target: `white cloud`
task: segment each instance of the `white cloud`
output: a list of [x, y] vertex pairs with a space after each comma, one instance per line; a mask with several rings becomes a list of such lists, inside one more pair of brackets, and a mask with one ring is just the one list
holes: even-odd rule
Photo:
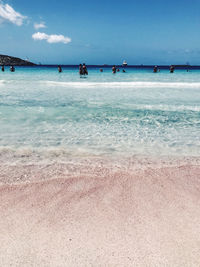
[[34, 40], [47, 40], [48, 39], [48, 35], [44, 33], [36, 32], [38, 33], [33, 34], [32, 37]]
[[41, 23], [36, 23], [34, 24], [34, 28], [37, 30], [41, 28], [46, 28], [46, 26], [44, 22], [39, 22]]
[[0, 0], [0, 16], [1, 22], [8, 21], [12, 23], [18, 25], [16, 26], [20, 26], [24, 23], [23, 22], [27, 17], [22, 15], [14, 10], [11, 6], [7, 4], [3, 4], [2, 0], [1, 2]]
[[59, 42], [66, 44], [71, 42], [71, 38], [63, 36], [64, 35], [54, 35], [56, 34], [50, 35], [44, 33], [38, 32], [34, 34], [33, 33], [32, 38], [35, 40], [45, 40], [49, 43], [61, 43]]

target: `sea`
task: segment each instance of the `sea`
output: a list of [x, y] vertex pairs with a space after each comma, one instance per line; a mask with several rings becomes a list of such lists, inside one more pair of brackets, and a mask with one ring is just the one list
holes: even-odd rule
[[175, 73], [169, 73], [169, 68], [161, 69], [159, 73], [154, 73], [152, 68], [127, 67], [123, 73], [121, 68], [116, 74], [112, 74], [111, 66], [102, 66], [102, 73], [99, 66], [88, 66], [88, 76], [80, 77], [77, 66], [63, 66], [63, 73], [58, 73], [57, 66], [38, 66], [34, 67], [17, 67], [12, 74], [7, 66], [4, 72], [0, 72], [0, 162], [16, 164], [23, 161], [34, 162], [63, 162], [76, 158], [104, 157], [108, 158], [145, 157], [200, 157], [200, 69], [175, 69]]

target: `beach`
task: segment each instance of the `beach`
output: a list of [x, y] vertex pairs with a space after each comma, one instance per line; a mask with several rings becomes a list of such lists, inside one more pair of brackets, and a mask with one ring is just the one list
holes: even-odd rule
[[[18, 177], [29, 177], [31, 172], [35, 172], [27, 183], [24, 178], [22, 183], [1, 184], [0, 205], [1, 246], [0, 250], [1, 266], [155, 266], [199, 266], [200, 251], [199, 244], [200, 222], [199, 199], [200, 183], [200, 169], [198, 161], [191, 162], [161, 163], [156, 167], [155, 162], [150, 162], [144, 170], [138, 165], [131, 169], [137, 159], [133, 159], [125, 168], [118, 165], [106, 167], [106, 163], [96, 160], [95, 166], [91, 166], [91, 162], [82, 162], [78, 168], [76, 164], [39, 166], [20, 166], [20, 170], [16, 166], [8, 168], [9, 173], [15, 172]], [[44, 172], [53, 174], [42, 179]]]
[[172, 75], [164, 72], [155, 76], [152, 72], [145, 70], [127, 70], [126, 74], [118, 73], [115, 79], [109, 69], [100, 74], [98, 69], [89, 69], [89, 77], [81, 82], [76, 69], [63, 68], [63, 73], [59, 74], [52, 68], [38, 68], [17, 68], [15, 75], [6, 72], [0, 83], [0, 215], [0, 241], [0, 266], [163, 266], [182, 266], [195, 267], [200, 265], [200, 126], [199, 115], [200, 85], [199, 70], [186, 74], [182, 70]]

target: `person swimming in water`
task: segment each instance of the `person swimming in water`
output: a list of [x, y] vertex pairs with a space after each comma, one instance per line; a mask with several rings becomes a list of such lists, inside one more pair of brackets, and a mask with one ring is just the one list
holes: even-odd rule
[[83, 68], [81, 63], [79, 66], [79, 74], [82, 75], [83, 75]]
[[174, 70], [175, 68], [172, 64], [170, 67], [170, 73], [174, 73]]
[[83, 75], [88, 75], [88, 71], [86, 66], [84, 62], [82, 68], [83, 72]]
[[2, 72], [6, 71], [5, 70], [4, 66], [3, 64], [1, 68]]
[[158, 72], [158, 67], [156, 66], [154, 66], [153, 72], [156, 73]]
[[112, 73], [115, 74], [116, 72], [116, 66], [114, 64], [112, 68]]
[[11, 72], [15, 72], [15, 69], [13, 65], [10, 67], [10, 70]]
[[62, 68], [59, 64], [58, 66], [58, 72], [61, 73], [62, 72]]

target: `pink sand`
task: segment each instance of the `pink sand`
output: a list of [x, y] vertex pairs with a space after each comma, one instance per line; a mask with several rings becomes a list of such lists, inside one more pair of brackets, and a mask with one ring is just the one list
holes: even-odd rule
[[[12, 174], [14, 166], [9, 166], [1, 177], [2, 184], [0, 188], [0, 266], [119, 266], [169, 266], [186, 267], [200, 266], [200, 166], [183, 163], [173, 167], [161, 165], [157, 167], [152, 165], [148, 167], [129, 170], [117, 167], [109, 170], [103, 166], [98, 169], [91, 168], [91, 171], [80, 173], [76, 172], [72, 177], [68, 168], [63, 165], [58, 173], [45, 180], [34, 178], [33, 173], [37, 173], [39, 166], [30, 167], [31, 171], [27, 171], [27, 166], [21, 166], [21, 175], [18, 166], [16, 166], [16, 173], [23, 176], [25, 172], [28, 182], [16, 184], [4, 184], [3, 177], [8, 170]], [[56, 164], [48, 167], [56, 170]], [[37, 176], [41, 178], [41, 171]]]

